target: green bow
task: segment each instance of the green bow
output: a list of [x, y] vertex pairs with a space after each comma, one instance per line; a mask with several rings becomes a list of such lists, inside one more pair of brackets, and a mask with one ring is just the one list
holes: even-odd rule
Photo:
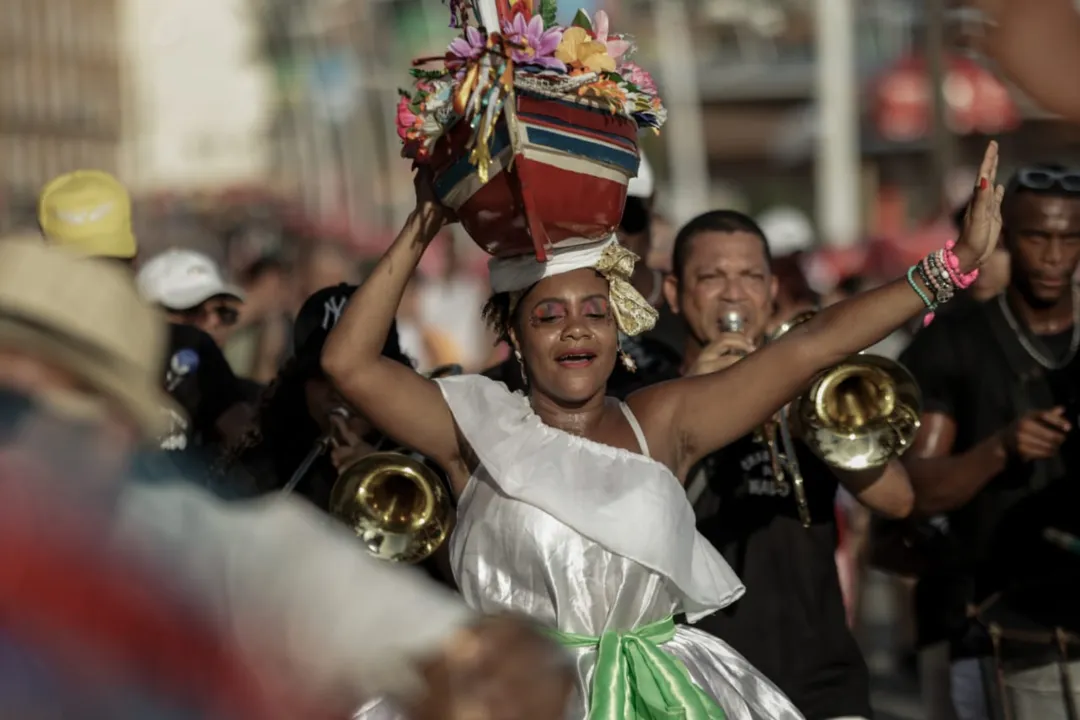
[[675, 626], [672, 616], [628, 632], [607, 631], [600, 638], [551, 630], [547, 631], [566, 648], [598, 647], [597, 659], [590, 694], [588, 720], [724, 720], [726, 714], [713, 699], [692, 681], [683, 663], [658, 647], [675, 636]]

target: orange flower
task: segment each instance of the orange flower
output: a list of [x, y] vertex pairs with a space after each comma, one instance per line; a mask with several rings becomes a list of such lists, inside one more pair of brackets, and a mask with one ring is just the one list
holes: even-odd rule
[[622, 108], [626, 100], [626, 94], [614, 81], [608, 80], [599, 80], [582, 87], [578, 89], [578, 94], [583, 97], [599, 100], [608, 104], [614, 111]]
[[575, 26], [566, 30], [563, 34], [562, 39], [555, 53], [555, 57], [573, 70], [598, 73], [603, 72], [614, 72], [616, 68], [615, 60], [608, 55], [607, 48], [603, 43], [597, 41], [583, 28]]

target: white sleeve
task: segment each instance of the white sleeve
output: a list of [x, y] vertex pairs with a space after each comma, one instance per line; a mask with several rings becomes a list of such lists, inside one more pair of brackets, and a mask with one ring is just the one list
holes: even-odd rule
[[436, 650], [451, 634], [475, 618], [456, 596], [415, 571], [370, 558], [353, 535], [301, 501], [280, 496], [253, 501], [224, 503], [194, 485], [180, 484], [135, 486], [125, 491], [118, 514], [117, 539], [124, 547], [142, 550], [199, 595], [222, 628], [233, 636], [239, 649], [259, 672], [291, 678], [314, 693], [339, 692], [366, 699], [384, 694], [407, 698], [420, 684], [411, 660]]

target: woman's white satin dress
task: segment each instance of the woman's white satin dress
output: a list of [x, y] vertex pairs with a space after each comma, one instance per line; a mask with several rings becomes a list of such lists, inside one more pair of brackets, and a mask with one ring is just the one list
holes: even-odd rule
[[[457, 525], [449, 543], [455, 579], [467, 605], [482, 613], [513, 612], [531, 617], [541, 625], [574, 634], [598, 636], [609, 630], [628, 631], [684, 611], [692, 622], [737, 600], [745, 590], [726, 562], [696, 530], [694, 516], [682, 486], [666, 467], [642, 455], [594, 442], [543, 425], [523, 395], [510, 393], [504, 385], [480, 376], [458, 376], [437, 381], [459, 427], [481, 462], [459, 501]], [[675, 637], [660, 647], [683, 662], [693, 681], [717, 701], [729, 720], [797, 719], [802, 717], [785, 695], [723, 641], [690, 627], [678, 626]], [[587, 717], [590, 684], [596, 656], [595, 648], [572, 649], [580, 686], [565, 715], [575, 720]], [[356, 715], [367, 720], [396, 715], [389, 702], [373, 701]], [[644, 439], [627, 408], [623, 407], [642, 444]]]

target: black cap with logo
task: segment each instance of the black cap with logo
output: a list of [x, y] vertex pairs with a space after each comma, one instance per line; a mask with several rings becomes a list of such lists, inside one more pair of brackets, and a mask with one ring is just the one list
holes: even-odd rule
[[[349, 300], [358, 286], [343, 284], [320, 289], [307, 298], [298, 312], [293, 328], [293, 347], [294, 355], [300, 363], [318, 362], [327, 338], [342, 316]], [[401, 350], [395, 321], [391, 326], [382, 353], [383, 355], [408, 365], [412, 364]]]

